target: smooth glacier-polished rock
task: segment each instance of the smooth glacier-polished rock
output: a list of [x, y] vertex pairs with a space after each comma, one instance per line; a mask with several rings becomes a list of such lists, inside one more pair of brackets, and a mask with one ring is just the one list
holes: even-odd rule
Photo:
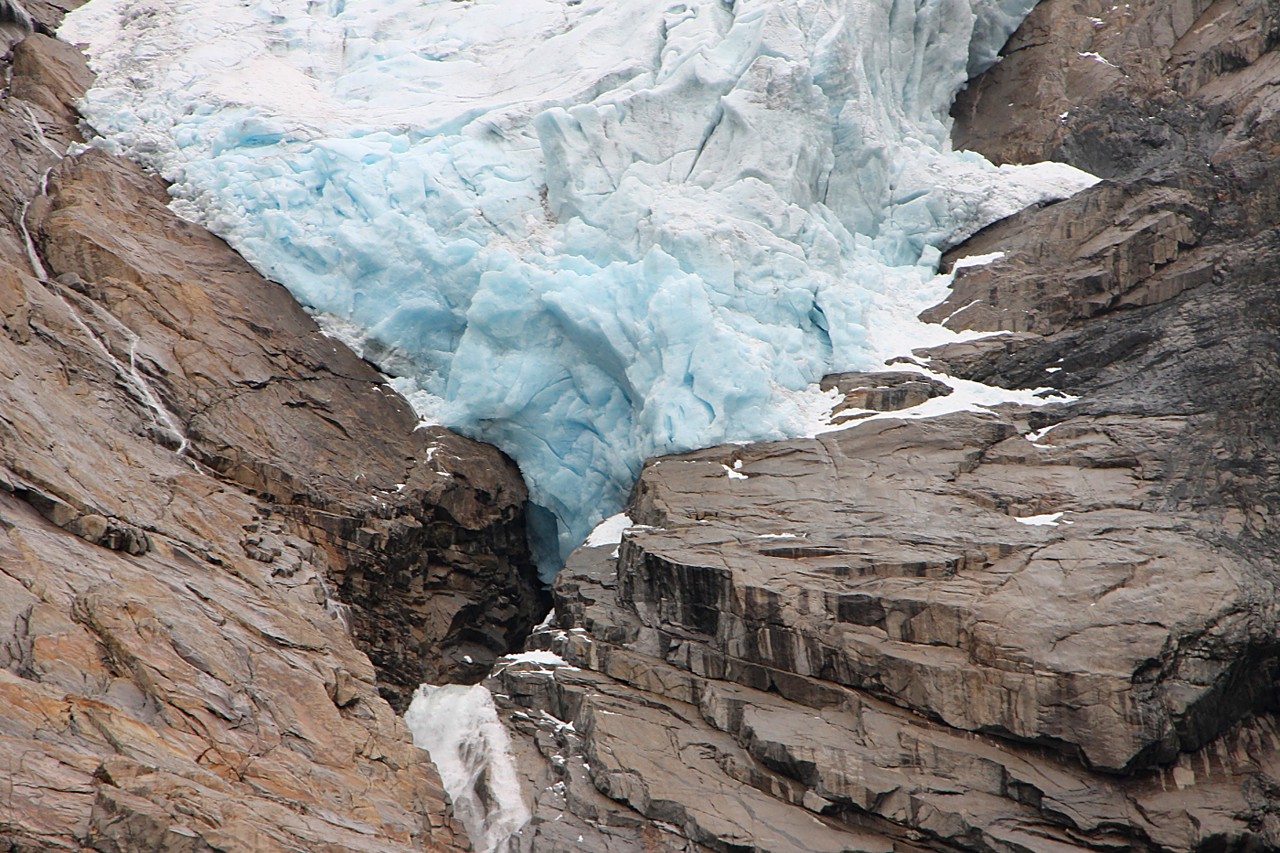
[[1276, 835], [1253, 791], [1280, 767], [1273, 716], [1250, 716], [1269, 706], [1275, 670], [1275, 597], [1262, 582], [1267, 567], [1214, 544], [1214, 526], [1143, 505], [1158, 481], [1136, 475], [1157, 466], [1147, 447], [1175, 447], [1178, 424], [1095, 423], [1083, 428], [1065, 420], [1032, 445], [1018, 413], [867, 424], [814, 441], [715, 450], [660, 460], [647, 468], [630, 508], [637, 526], [616, 546], [581, 550], [555, 584], [558, 625], [535, 634], [530, 643], [554, 650], [576, 668], [511, 665], [490, 679], [513, 722], [549, 760], [527, 849], [564, 849], [542, 830], [561, 800], [594, 831], [625, 832], [626, 822], [598, 804], [588, 811], [571, 805], [596, 790], [644, 816], [678, 828], [659, 849], [682, 849], [685, 839], [722, 851], [748, 839], [759, 850], [823, 849], [824, 832], [847, 831], [848, 850], [890, 849], [892, 841], [928, 849], [1195, 849], [1214, 837], [1257, 844]]

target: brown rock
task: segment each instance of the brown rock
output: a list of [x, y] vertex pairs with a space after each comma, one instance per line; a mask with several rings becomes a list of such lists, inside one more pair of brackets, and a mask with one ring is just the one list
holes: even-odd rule
[[1005, 48], [1005, 59], [962, 92], [954, 107], [956, 147], [973, 148], [997, 162], [1066, 161], [1108, 180], [1062, 203], [1026, 211], [987, 229], [964, 246], [963, 255], [1002, 250], [1006, 257], [988, 266], [967, 268], [958, 275], [952, 297], [922, 316], [955, 329], [1005, 330], [1052, 334], [1103, 314], [1166, 303], [1186, 291], [1221, 281], [1234, 248], [1272, 230], [1280, 220], [1276, 204], [1274, 157], [1280, 126], [1270, 92], [1280, 78], [1280, 67], [1266, 35], [1280, 25], [1280, 11], [1261, 1], [1210, 4], [1207, 0], [1153, 0], [1121, 5], [1046, 1], [1034, 10]]
[[[647, 466], [629, 511], [638, 522], [611, 560], [609, 547], [581, 550], [555, 584], [559, 625], [535, 634], [530, 643], [559, 652], [573, 667], [508, 666], [492, 679], [516, 730], [531, 738], [545, 764], [535, 792], [535, 820], [520, 839], [526, 850], [562, 850], [554, 808], [564, 801], [590, 833], [612, 832], [618, 849], [644, 849], [636, 831], [621, 845], [626, 819], [591, 801], [592, 791], [678, 831], [656, 849], [733, 849], [748, 838], [757, 850], [825, 849], [824, 832], [844, 833], [845, 849], [1199, 849], [1212, 839], [1242, 848], [1280, 843], [1280, 831], [1257, 793], [1280, 763], [1269, 714], [1276, 663], [1274, 594], [1268, 564], [1220, 545], [1213, 522], [1152, 507], [1161, 454], [1175, 454], [1185, 422], [1064, 421], [1031, 443], [1015, 410], [997, 416], [955, 415], [928, 421], [877, 421], [810, 441], [713, 450], [659, 460]], [[744, 462], [731, 494], [717, 484], [730, 457]], [[1063, 511], [1056, 526], [1019, 524], [1018, 520]], [[733, 819], [738, 813], [769, 816], [758, 825]]]
[[[68, 334], [79, 334], [87, 351], [111, 365], [103, 381], [122, 384], [143, 416], [134, 429], [178, 447], [222, 479], [266, 501], [327, 559], [338, 595], [351, 607], [352, 627], [375, 659], [387, 694], [399, 707], [420, 682], [480, 677], [493, 658], [509, 650], [538, 618], [540, 589], [524, 540], [524, 486], [513, 464], [497, 451], [438, 428], [418, 430], [415, 415], [372, 368], [322, 333], [284, 289], [260, 278], [219, 239], [172, 216], [163, 186], [127, 162], [91, 151], [59, 163], [29, 221], [48, 273], [71, 284], [46, 284], [51, 314], [70, 316]], [[114, 491], [82, 484], [83, 504], [102, 516], [131, 517]], [[163, 411], [149, 413], [148, 392]], [[56, 482], [52, 472], [41, 472], [41, 482]], [[36, 35], [29, 42], [57, 44]]]
[[[961, 729], [997, 732], [1078, 752], [1094, 767], [1118, 770], [1171, 759], [1178, 749], [1194, 749], [1258, 705], [1270, 665], [1253, 659], [1254, 682], [1237, 669], [1266, 632], [1255, 635], [1241, 612], [1256, 612], [1266, 599], [1238, 577], [1240, 559], [1210, 546], [1210, 527], [1193, 536], [1194, 519], [1150, 515], [1151, 485], [1139, 473], [1187, 427], [1175, 419], [1136, 427], [1117, 419], [1078, 428], [1057, 427], [1037, 446], [1011, 421], [956, 415], [919, 424], [872, 424], [801, 446], [779, 445], [739, 454], [745, 479], [720, 501], [712, 490], [724, 453], [664, 460], [652, 476], [643, 477], [630, 510], [635, 521], [656, 526], [628, 537], [619, 560], [619, 594], [650, 628], [706, 638], [679, 654], [693, 672], [769, 689], [806, 704], [820, 703], [802, 680], [795, 694], [774, 672], [864, 688]], [[1065, 523], [1030, 526], [1015, 519], [1064, 512]]]
[[[222, 242], [168, 212], [164, 186], [129, 164], [95, 152], [60, 158], [76, 135], [72, 105], [88, 77], [74, 50], [36, 34], [14, 50], [12, 85], [0, 120], [0, 578], [0, 848], [20, 850], [466, 850], [434, 768], [386, 701], [421, 681], [480, 675], [453, 658], [469, 652], [479, 665], [505, 651], [541, 614], [523, 530], [524, 488], [512, 463], [496, 451], [436, 428], [424, 429], [374, 370], [320, 331], [283, 289], [259, 277]], [[28, 3], [39, 30], [57, 24], [55, 6]]]
[[833, 422], [856, 418], [859, 411], [896, 411], [913, 407], [935, 397], [952, 394], [952, 389], [940, 381], [912, 372], [883, 372], [879, 373], [852, 373], [834, 374], [823, 378], [820, 383], [821, 390], [838, 392], [843, 397], [833, 410]]

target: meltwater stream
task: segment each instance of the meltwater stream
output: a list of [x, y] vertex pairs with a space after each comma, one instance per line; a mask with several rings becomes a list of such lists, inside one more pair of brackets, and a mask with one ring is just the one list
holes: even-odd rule
[[950, 150], [948, 107], [968, 76], [986, 67], [1034, 0], [385, 0], [262, 0], [94, 0], [68, 18], [61, 35], [87, 45], [99, 80], [82, 108], [104, 146], [150, 164], [172, 182], [175, 210], [212, 228], [314, 310], [351, 322], [422, 415], [502, 447], [518, 461], [551, 531], [542, 565], [549, 573], [601, 518], [617, 513], [645, 457], [724, 442], [803, 434], [827, 404], [813, 384], [828, 371], [877, 368], [907, 345], [939, 342], [947, 333], [919, 325], [914, 314], [939, 298], [938, 250], [1029, 203], [1070, 195], [1093, 180], [1064, 166], [997, 168], [975, 154]]
[[[155, 436], [181, 456], [191, 447], [189, 441], [177, 418], [168, 410], [139, 367], [137, 348], [140, 341], [137, 335], [117, 319], [91, 301], [85, 301], [84, 308], [78, 307], [59, 284], [51, 282], [27, 224], [28, 213], [32, 201], [47, 194], [50, 175], [67, 154], [58, 150], [49, 141], [32, 109], [24, 104], [25, 113], [35, 139], [55, 160], [41, 172], [34, 197], [23, 202], [18, 213], [17, 223], [32, 271], [44, 287], [64, 304], [67, 314], [127, 387], [145, 407]], [[117, 357], [102, 335], [85, 320], [85, 311], [93, 314], [96, 320], [103, 323], [130, 343], [127, 366]]]

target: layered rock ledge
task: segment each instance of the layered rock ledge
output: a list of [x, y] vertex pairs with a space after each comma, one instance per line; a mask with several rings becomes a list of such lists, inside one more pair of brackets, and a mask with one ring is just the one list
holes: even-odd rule
[[556, 620], [529, 640], [566, 662], [501, 664], [490, 681], [514, 732], [535, 818], [514, 841], [519, 850], [986, 851], [1235, 851], [1280, 849], [1280, 741], [1277, 737], [1280, 423], [1273, 401], [1280, 364], [1280, 298], [1271, 284], [1280, 256], [1277, 236], [1275, 4], [1153, 1], [1121, 5], [1045, 0], [1010, 41], [1003, 62], [973, 83], [957, 104], [957, 141], [1005, 162], [1063, 158], [1106, 179], [1065, 202], [1022, 212], [955, 248], [946, 259], [1003, 251], [995, 262], [960, 270], [950, 298], [924, 317], [1000, 335], [915, 353], [903, 362], [1011, 388], [1047, 387], [1046, 405], [919, 419], [863, 416], [859, 409], [908, 407], [934, 392], [921, 376], [830, 377], [847, 428], [809, 440], [713, 449], [648, 463], [627, 512], [634, 524], [619, 544], [579, 550], [555, 585]]

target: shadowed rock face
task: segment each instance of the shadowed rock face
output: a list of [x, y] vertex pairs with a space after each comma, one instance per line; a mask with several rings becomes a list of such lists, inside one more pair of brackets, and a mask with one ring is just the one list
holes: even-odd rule
[[690, 646], [687, 665], [695, 672], [748, 684], [820, 708], [826, 701], [809, 686], [789, 687], [791, 674], [863, 689], [959, 729], [997, 733], [1063, 750], [1097, 769], [1122, 771], [1172, 760], [1180, 750], [1194, 750], [1269, 696], [1275, 652], [1273, 593], [1265, 568], [1214, 544], [1216, 525], [1165, 511], [1145, 470], [1160, 465], [1159, 448], [1175, 447], [1187, 426], [1175, 418], [1135, 424], [1119, 419], [1064, 420], [1033, 444], [1015, 418], [956, 415], [916, 424], [881, 422], [802, 444], [765, 445], [742, 455], [741, 475], [722, 505], [709, 497], [723, 473], [724, 453], [667, 460], [641, 486], [632, 505], [635, 521], [656, 527], [630, 535], [618, 560], [619, 594], [648, 626], [705, 636], [709, 650]]
[[[1025, 162], [1048, 158], [1067, 161], [1108, 180], [1063, 203], [1024, 213], [993, 226], [964, 247], [968, 253], [998, 244], [1006, 256], [989, 267], [971, 267], [960, 272], [952, 297], [925, 316], [939, 321], [963, 307], [947, 324], [955, 328], [1026, 331], [1049, 335], [1103, 314], [1164, 304], [1188, 290], [1238, 288], [1252, 275], [1240, 267], [1265, 253], [1280, 214], [1277, 202], [1275, 156], [1280, 135], [1273, 84], [1280, 72], [1280, 60], [1273, 50], [1280, 27], [1280, 8], [1264, 2], [1147, 1], [1114, 7], [1110, 3], [1041, 4], [1006, 46], [1007, 58], [962, 93], [955, 106], [957, 145], [981, 151], [997, 162]], [[1222, 293], [1223, 301], [1242, 307], [1248, 293]]]
[[[11, 88], [0, 94], [0, 687], [0, 780], [0, 848], [26, 850], [466, 850], [466, 837], [452, 820], [437, 774], [384, 697], [400, 703], [420, 681], [477, 679], [541, 617], [535, 575], [524, 540], [524, 487], [512, 463], [497, 451], [436, 428], [417, 429], [415, 416], [370, 367], [320, 331], [283, 289], [261, 278], [222, 242], [168, 212], [164, 186], [131, 164], [94, 152], [62, 157], [76, 135], [73, 105], [89, 80], [81, 57], [72, 47], [35, 33], [13, 48]], [[52, 5], [27, 3], [38, 29], [51, 30], [61, 13]]]
[[[1277, 220], [1275, 7], [1264, 3], [1079, 4], [1046, 0], [1010, 41], [1004, 61], [973, 83], [957, 105], [957, 141], [1003, 162], [1062, 158], [1108, 179], [1072, 199], [997, 222], [948, 257], [1003, 251], [1000, 261], [960, 272], [952, 297], [925, 317], [1004, 335], [914, 353], [929, 368], [1010, 387], [1050, 386], [1077, 398], [1037, 408], [867, 423], [811, 440], [709, 450], [649, 462], [627, 510], [636, 524], [620, 545], [580, 550], [555, 585], [557, 620], [529, 642], [559, 652], [569, 666], [510, 665], [492, 676], [522, 750], [536, 817], [517, 842], [529, 851], [572, 849], [579, 835], [604, 850], [766, 850], [1199, 851], [1280, 849], [1280, 741], [1276, 735], [1280, 560], [1280, 423], [1274, 401], [1280, 369]], [[914, 379], [868, 390], [863, 376], [827, 379], [860, 408]]]

